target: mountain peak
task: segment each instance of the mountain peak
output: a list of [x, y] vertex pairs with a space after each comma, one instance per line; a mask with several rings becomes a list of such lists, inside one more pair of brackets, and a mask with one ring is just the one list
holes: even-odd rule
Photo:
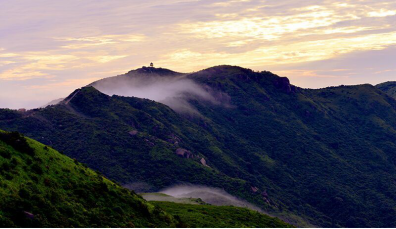
[[228, 72], [228, 73], [233, 72], [250, 73], [254, 71], [252, 70], [247, 68], [239, 67], [241, 66], [225, 65], [217, 65], [219, 66], [214, 66], [203, 70], [200, 72], [209, 72], [213, 73]]
[[92, 100], [90, 99], [99, 100], [108, 100], [109, 96], [106, 95], [101, 92], [92, 86], [86, 86], [79, 89], [77, 89], [62, 101], [63, 104], [67, 105], [70, 103], [74, 103], [77, 101], [75, 100], [80, 100], [83, 98], [85, 98], [87, 100]]
[[167, 76], [171, 76], [182, 75], [183, 73], [176, 72], [165, 68], [163, 68], [147, 67], [143, 66], [142, 68], [137, 68], [139, 69], [129, 71], [129, 72], [125, 74], [129, 76], [136, 75], [142, 75], [140, 74], [148, 75]]

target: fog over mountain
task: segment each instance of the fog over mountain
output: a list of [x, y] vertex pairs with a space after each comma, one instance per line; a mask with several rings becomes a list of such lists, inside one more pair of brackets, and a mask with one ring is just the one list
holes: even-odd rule
[[130, 97], [135, 97], [148, 99], [165, 104], [177, 112], [198, 115], [198, 111], [187, 101], [194, 99], [207, 102], [211, 104], [224, 105], [228, 104], [227, 96], [222, 96], [221, 99], [217, 98], [216, 92], [209, 88], [198, 84], [191, 79], [187, 78], [187, 74], [177, 73], [166, 69], [148, 68], [144, 68], [132, 71], [126, 74], [97, 81], [91, 84], [93, 86], [100, 91], [108, 95], [116, 95]]

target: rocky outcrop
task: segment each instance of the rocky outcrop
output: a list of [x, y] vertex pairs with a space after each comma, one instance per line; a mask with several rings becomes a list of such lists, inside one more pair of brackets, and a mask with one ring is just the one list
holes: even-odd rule
[[25, 211], [23, 212], [26, 218], [30, 219], [34, 219], [35, 218], [34, 214], [33, 214], [29, 212]]
[[270, 200], [267, 192], [265, 191], [264, 190], [261, 194], [261, 195], [263, 199], [267, 204], [271, 205], [271, 201]]
[[136, 136], [138, 133], [138, 131], [137, 130], [133, 130], [128, 133], [132, 136]]
[[296, 88], [295, 86], [290, 84], [290, 80], [286, 77], [279, 77], [279, 78], [275, 80], [275, 86], [280, 89], [287, 93], [292, 93], [296, 92]]
[[167, 142], [168, 142], [176, 146], [178, 146], [181, 141], [181, 139], [177, 136], [174, 134], [170, 134], [168, 137]]
[[148, 145], [150, 147], [154, 147], [155, 145], [154, 140], [146, 139], [144, 139], [144, 140], [147, 146]]
[[187, 150], [182, 148], [178, 148], [175, 153], [180, 157], [187, 158], [193, 158], [195, 157], [193, 153]]
[[252, 193], [253, 191], [255, 193], [259, 191], [259, 188], [251, 186]]
[[206, 160], [203, 158], [202, 157], [200, 161], [201, 163], [201, 164], [207, 167], [209, 167], [207, 164]]

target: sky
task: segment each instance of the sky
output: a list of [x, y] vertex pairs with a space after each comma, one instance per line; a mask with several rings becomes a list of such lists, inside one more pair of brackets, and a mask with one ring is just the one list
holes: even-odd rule
[[0, 108], [32, 108], [41, 106], [52, 100], [67, 96], [76, 89], [102, 78], [122, 74], [153, 62], [156, 67], [162, 67], [181, 72], [191, 72], [222, 64], [236, 65], [260, 71], [267, 70], [289, 78], [293, 84], [305, 88], [320, 88], [332, 86], [369, 83], [375, 84], [396, 79], [396, 1], [390, 0], [214, 0], [71, 0], [64, 1], [43, 0], [0, 0]]

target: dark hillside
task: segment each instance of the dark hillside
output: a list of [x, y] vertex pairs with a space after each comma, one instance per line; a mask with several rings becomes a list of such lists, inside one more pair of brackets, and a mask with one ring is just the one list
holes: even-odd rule
[[376, 85], [377, 88], [383, 91], [391, 97], [395, 98], [396, 100], [396, 82], [387, 82], [380, 84]]

